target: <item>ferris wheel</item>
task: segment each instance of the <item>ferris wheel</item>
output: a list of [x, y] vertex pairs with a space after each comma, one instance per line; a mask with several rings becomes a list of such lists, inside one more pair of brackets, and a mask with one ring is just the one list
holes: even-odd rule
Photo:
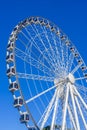
[[12, 93], [14, 101], [13, 106], [17, 108], [20, 114], [20, 122], [25, 124], [28, 130], [87, 130], [87, 73], [87, 68], [80, 54], [76, 48], [70, 40], [65, 33], [63, 33], [61, 29], [51, 22], [41, 17], [30, 17], [19, 23], [13, 30], [11, 34], [8, 42], [6, 59], [7, 65], [7, 74], [9, 81], [9, 91]]

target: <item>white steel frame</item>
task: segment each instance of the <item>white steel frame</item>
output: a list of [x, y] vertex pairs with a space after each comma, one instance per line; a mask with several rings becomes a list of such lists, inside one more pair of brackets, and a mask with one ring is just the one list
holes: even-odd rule
[[[56, 26], [52, 23], [45, 19], [37, 17], [32, 17], [28, 19], [27, 19], [16, 26], [9, 39], [8, 45], [11, 45], [11, 49], [7, 47], [7, 56], [11, 54], [13, 54], [14, 59], [12, 61], [8, 59], [7, 60], [7, 70], [12, 67], [11, 64], [13, 64], [13, 68], [14, 68], [16, 72], [15, 72], [14, 76], [19, 86], [19, 90], [21, 98], [23, 98], [24, 104], [23, 104], [26, 109], [26, 112], [30, 115], [30, 119], [31, 119], [36, 129], [41, 130], [45, 127], [47, 122], [51, 117], [50, 126], [50, 130], [55, 130], [55, 125], [57, 124], [58, 118], [58, 114], [62, 113], [61, 117], [62, 117], [60, 125], [61, 125], [61, 130], [64, 130], [68, 128], [67, 119], [69, 119], [72, 125], [71, 129], [74, 128], [74, 130], [82, 130], [82, 128], [80, 122], [79, 116], [81, 116], [82, 121], [84, 128], [84, 130], [87, 130], [87, 112], [85, 116], [83, 111], [87, 111], [87, 95], [84, 93], [87, 93], [87, 89], [84, 84], [87, 84], [83, 82], [85, 82], [87, 78], [86, 74], [87, 72], [87, 68], [82, 58], [76, 48], [66, 35]], [[36, 108], [41, 115], [39, 121], [35, 121], [28, 107], [28, 104], [33, 102], [34, 103]], [[20, 84], [20, 79], [23, 79], [22, 80], [26, 79], [28, 90], [30, 95], [29, 99], [25, 100]], [[24, 64], [24, 68], [25, 72], [19, 72], [17, 71], [17, 67], [16, 58], [17, 58], [21, 59]], [[30, 89], [29, 83], [27, 81], [32, 80], [36, 92], [34, 96], [33, 95]], [[35, 101], [37, 100], [38, 98], [41, 103], [44, 108], [45, 107], [44, 112], [42, 113], [41, 114], [40, 109]], [[38, 85], [34, 83], [39, 80], [41, 88], [42, 91], [38, 92]], [[42, 96], [44, 96], [48, 102], [48, 104], [46, 107], [42, 100]], [[9, 81], [10, 85], [13, 82], [12, 77], [14, 75], [9, 75], [9, 73], [8, 72]], [[16, 39], [25, 49], [25, 51], [19, 46], [16, 45]], [[30, 73], [28, 72], [27, 74], [26, 64], [30, 64]], [[26, 39], [27, 42], [23, 41], [19, 36], [17, 40], [17, 37], [19, 34]], [[37, 53], [38, 51], [39, 53], [38, 57], [34, 51], [32, 53], [32, 45], [35, 49]], [[45, 82], [46, 82], [47, 87], [48, 88], [44, 89], [43, 84], [40, 83], [44, 81]], [[34, 74], [32, 68], [34, 68], [38, 70], [38, 74]], [[49, 101], [47, 95], [49, 92], [51, 96], [51, 98]], [[60, 105], [60, 100], [62, 104], [61, 113], [59, 109]], [[28, 122], [24, 124], [26, 124], [27, 128], [31, 128]], [[22, 108], [18, 108], [19, 113], [21, 114], [22, 112]], [[12, 92], [14, 100], [16, 96], [15, 92]], [[32, 33], [28, 30], [27, 25], [31, 29], [33, 33]], [[49, 87], [49, 82], [51, 82], [55, 85], [50, 86]], [[81, 68], [85, 66], [85, 70], [86, 72]], [[26, 30], [25, 31], [24, 33], [22, 29]], [[38, 43], [36, 39], [40, 40], [39, 41]], [[81, 74], [81, 71], [78, 70], [83, 70]], [[54, 90], [54, 93], [51, 92]], [[77, 85], [76, 83], [78, 83], [78, 87]], [[82, 96], [81, 92], [83, 92]], [[34, 20], [37, 19], [36, 21]], [[39, 30], [38, 28], [39, 25]]]

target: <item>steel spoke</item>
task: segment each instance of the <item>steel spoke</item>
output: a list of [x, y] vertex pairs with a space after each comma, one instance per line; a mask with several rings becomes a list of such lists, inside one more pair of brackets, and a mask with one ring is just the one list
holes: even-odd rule
[[67, 64], [68, 68], [67, 66], [68, 69], [68, 72], [70, 72], [74, 61], [74, 55], [71, 53], [70, 52], [69, 59]]
[[[44, 58], [48, 63], [49, 65], [50, 63], [52, 67], [55, 68], [54, 66], [56, 65], [53, 65], [51, 61], [44, 55], [43, 56], [43, 52], [42, 52], [40, 47], [38, 45], [35, 40], [31, 35], [27, 28], [25, 28], [25, 29], [29, 35], [33, 43], [33, 44], [37, 50], [41, 53]], [[29, 39], [28, 38], [28, 40], [29, 40]]]
[[71, 73], [73, 74], [81, 67], [82, 63], [80, 64], [79, 64], [73, 69]]
[[26, 103], [28, 103], [32, 101], [41, 96], [55, 88], [55, 86], [52, 86], [52, 87], [40, 93], [26, 101]]
[[[41, 62], [36, 60], [36, 59], [33, 58], [29, 55], [17, 48], [15, 48], [15, 52], [17, 57], [18, 57], [24, 61], [25, 61], [36, 68], [42, 70], [40, 71], [45, 71], [43, 72], [48, 74], [49, 73], [47, 72], [52, 73], [52, 71], [45, 65]], [[32, 61], [32, 62], [31, 63], [31, 61]], [[44, 68], [44, 69], [43, 70], [43, 68]], [[51, 72], [49, 72], [49, 71], [50, 71]]]
[[39, 75], [31, 74], [21, 73], [17, 73], [18, 78], [23, 78], [36, 80], [40, 80], [53, 82], [54, 80], [54, 78], [52, 77], [43, 76]]
[[44, 91], [40, 93], [32, 98], [30, 98], [30, 99], [25, 102], [28, 103], [37, 98], [50, 91], [56, 87], [57, 87], [63, 83], [64, 82], [59, 82], [59, 83], [55, 85]]
[[75, 78], [76, 81], [81, 80], [87, 79], [87, 77], [82, 77], [78, 78]]

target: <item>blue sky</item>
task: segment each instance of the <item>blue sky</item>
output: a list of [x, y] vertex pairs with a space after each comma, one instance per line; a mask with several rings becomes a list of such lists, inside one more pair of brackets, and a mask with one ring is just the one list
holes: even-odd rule
[[11, 93], [8, 90], [8, 80], [6, 76], [6, 64], [5, 60], [6, 56], [6, 48], [9, 36], [14, 26], [20, 21], [30, 16], [41, 16], [46, 18], [50, 20], [56, 24], [66, 33], [76, 46], [83, 58], [86, 64], [87, 64], [87, 53], [86, 55], [87, 49], [87, 1], [85, 0], [40, 0], [6, 0], [0, 0], [0, 130], [26, 130], [26, 127], [19, 122], [19, 114], [17, 110], [13, 107], [13, 101]]

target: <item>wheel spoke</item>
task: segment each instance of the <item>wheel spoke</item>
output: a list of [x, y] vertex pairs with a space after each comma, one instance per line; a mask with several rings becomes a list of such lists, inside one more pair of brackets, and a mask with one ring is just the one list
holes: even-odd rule
[[73, 74], [81, 67], [82, 63], [80, 64], [79, 64], [73, 69], [71, 73]]
[[55, 88], [57, 86], [52, 86], [52, 87], [40, 93], [26, 101], [26, 103], [28, 103], [32, 101], [41, 96]]
[[87, 79], [87, 77], [82, 77], [78, 78], [75, 78], [76, 81], [81, 80]]
[[60, 48], [58, 46], [59, 42], [53, 34], [51, 34], [53, 38], [55, 49], [55, 54], [56, 64], [55, 62], [56, 69], [59, 69], [61, 66], [61, 59], [58, 48]]
[[75, 85], [77, 89], [84, 93], [85, 96], [85, 94], [87, 91], [87, 90], [86, 86], [82, 86], [82, 85], [76, 83]]
[[70, 72], [74, 61], [74, 55], [71, 53], [70, 52], [69, 59], [67, 64], [68, 68], [67, 66], [68, 69], [68, 72]]
[[[57, 62], [56, 59], [59, 59], [61, 57], [58, 55], [56, 56], [53, 46], [51, 45], [51, 43], [50, 43], [50, 39], [52, 39], [53, 43], [55, 44], [55, 41], [54, 38], [51, 32], [51, 37], [49, 39], [47, 31], [45, 27], [43, 28], [43, 30], [45, 34], [45, 36], [48, 42], [48, 44], [51, 51], [51, 54], [53, 57], [51, 57], [52, 59], [51, 60], [54, 64], [56, 66]], [[55, 46], [56, 48], [57, 49], [57, 46]], [[56, 50], [58, 52], [58, 50]], [[57, 56], [58, 56], [58, 57]], [[57, 58], [56, 57], [57, 57]]]
[[19, 78], [23, 78], [35, 80], [40, 80], [53, 82], [54, 80], [54, 78], [52, 77], [43, 76], [39, 75], [32, 74], [20, 73], [17, 72], [18, 79]]
[[28, 103], [37, 98], [50, 91], [56, 87], [57, 87], [63, 83], [63, 81], [60, 82], [46, 90], [40, 93], [32, 98], [30, 98], [30, 99], [25, 102]]
[[[32, 42], [33, 42], [33, 44], [35, 47], [41, 54], [45, 60], [48, 62], [48, 64], [51, 64], [52, 67], [55, 69], [55, 64], [53, 64], [53, 62], [51, 62], [51, 59], [49, 59], [45, 55], [43, 55], [43, 52], [41, 51], [41, 48], [38, 46], [38, 44], [36, 43], [35, 39], [33, 38], [27, 28], [24, 29], [25, 29], [30, 37]], [[47, 50], [47, 48], [44, 49]], [[39, 35], [39, 34], [38, 35]], [[39, 36], [38, 36], [39, 37]]]
[[[54, 51], [50, 43], [49, 38], [47, 37], [48, 35], [47, 34], [46, 28], [44, 32], [43, 28], [41, 28], [43, 33], [43, 31], [46, 37], [49, 45], [50, 47], [51, 53], [49, 53], [49, 50], [47, 55], [48, 55], [49, 60], [52, 62], [52, 64], [54, 66], [55, 63], [55, 58], [54, 57], [52, 57], [54, 55]], [[33, 28], [33, 26], [31, 25], [35, 33], [38, 34], [38, 38], [45, 49], [46, 52], [48, 49], [45, 44], [44, 41], [42, 40], [41, 34], [39, 32], [36, 26], [34, 25], [34, 28]], [[54, 61], [54, 64], [53, 64]], [[35, 28], [35, 29], [34, 28]]]
[[[47, 74], [48, 74], [48, 72], [51, 73], [53, 72], [45, 65], [41, 62], [36, 60], [37, 59], [32, 58], [32, 57], [21, 50], [17, 48], [15, 48], [15, 50], [16, 56], [24, 61], [25, 61], [31, 65], [38, 69], [40, 69], [40, 71], [42, 71]], [[31, 61], [32, 61], [32, 62], [31, 63]], [[51, 72], [49, 72], [49, 71], [50, 71]]]

